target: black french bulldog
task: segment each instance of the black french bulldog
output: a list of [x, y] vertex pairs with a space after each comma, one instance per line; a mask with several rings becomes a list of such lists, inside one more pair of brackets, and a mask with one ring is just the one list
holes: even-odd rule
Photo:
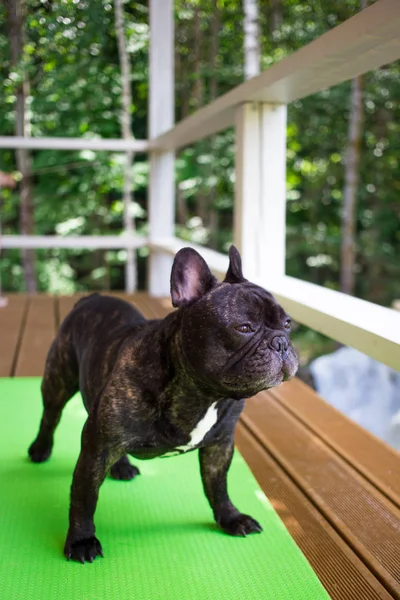
[[139, 311], [120, 299], [94, 294], [79, 300], [62, 324], [48, 354], [42, 386], [44, 410], [38, 435], [29, 449], [30, 460], [41, 463], [49, 458], [52, 450], [54, 432], [66, 403], [79, 389], [89, 415], [83, 429], [80, 455], [74, 472], [71, 492], [70, 523], [64, 551], [66, 557], [83, 563], [103, 554], [100, 542], [95, 536], [94, 516], [100, 487], [108, 471], [114, 479], [130, 480], [140, 471], [129, 463], [127, 453], [140, 459], [173, 455], [199, 448], [201, 475], [205, 492], [217, 522], [226, 533], [243, 536], [261, 530], [260, 525], [250, 516], [240, 513], [230, 501], [227, 491], [227, 473], [232, 459], [235, 426], [244, 406], [243, 399], [290, 379], [298, 368], [298, 359], [289, 339], [290, 319], [270, 293], [243, 278], [239, 252], [231, 246], [229, 267], [224, 282], [217, 281], [200, 255], [194, 249], [184, 248], [176, 254], [171, 273], [171, 293], [173, 306], [179, 308], [161, 320], [146, 320]]

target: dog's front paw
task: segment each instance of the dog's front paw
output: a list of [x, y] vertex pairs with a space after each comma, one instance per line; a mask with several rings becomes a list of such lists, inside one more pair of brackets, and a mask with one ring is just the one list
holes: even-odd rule
[[64, 549], [64, 553], [68, 561], [69, 560], [74, 560], [83, 564], [86, 562], [93, 562], [97, 555], [103, 557], [103, 551], [99, 540], [94, 536], [92, 537], [78, 540], [71, 542], [67, 539]]
[[28, 453], [31, 460], [33, 462], [39, 463], [44, 462], [50, 457], [52, 450], [52, 446], [45, 445], [38, 440], [35, 440], [28, 449]]
[[233, 536], [240, 536], [244, 537], [249, 534], [262, 532], [262, 528], [260, 524], [254, 519], [250, 516], [245, 514], [238, 513], [238, 514], [234, 516], [230, 516], [225, 518], [221, 516], [218, 520], [218, 523], [225, 532]]

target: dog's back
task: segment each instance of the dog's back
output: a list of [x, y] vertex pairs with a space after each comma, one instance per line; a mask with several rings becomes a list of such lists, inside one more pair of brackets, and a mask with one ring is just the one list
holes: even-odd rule
[[60, 383], [63, 390], [63, 398], [70, 397], [80, 390], [87, 410], [91, 408], [88, 399], [97, 397], [115, 363], [119, 349], [127, 335], [133, 335], [147, 324], [145, 317], [134, 307], [130, 303], [118, 298], [95, 293], [79, 299], [70, 313], [66, 316], [50, 349], [47, 358], [42, 388], [47, 389], [52, 387], [54, 381], [60, 395]]

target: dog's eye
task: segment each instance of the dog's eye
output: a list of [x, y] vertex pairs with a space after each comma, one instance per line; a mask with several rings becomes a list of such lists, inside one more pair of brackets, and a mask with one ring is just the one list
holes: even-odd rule
[[286, 330], [290, 330], [291, 326], [291, 319], [287, 319], [284, 324], [284, 327]]
[[235, 327], [236, 330], [241, 333], [248, 333], [252, 331], [251, 327], [249, 325], [243, 324], [245, 325], [240, 325]]

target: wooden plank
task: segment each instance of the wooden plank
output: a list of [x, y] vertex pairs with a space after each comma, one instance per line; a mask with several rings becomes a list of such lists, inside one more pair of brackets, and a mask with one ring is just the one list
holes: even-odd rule
[[242, 417], [244, 423], [264, 448], [270, 452], [296, 484], [347, 542], [394, 597], [400, 597], [400, 546], [399, 542], [400, 520], [400, 512], [393, 504], [346, 462], [307, 428], [277, 403], [271, 394], [263, 393], [248, 401]]
[[136, 293], [134, 297], [130, 300], [140, 312], [148, 319], [155, 319], [159, 318], [159, 316], [153, 305], [149, 300], [149, 296], [146, 294], [140, 294]]
[[113, 292], [112, 295], [116, 295], [121, 298], [135, 305], [142, 314], [148, 319], [162, 319], [173, 310], [170, 298], [161, 298], [159, 297], [155, 298], [150, 296], [145, 292], [135, 292], [134, 294], [118, 293]]
[[147, 306], [148, 294], [144, 292], [136, 292], [132, 294], [129, 294], [125, 292], [116, 291], [108, 292], [108, 296], [109, 295], [120, 298], [132, 304], [148, 319], [152, 319], [157, 318], [153, 311]]
[[8, 377], [12, 376], [14, 366], [16, 362], [19, 345], [24, 326], [24, 320], [27, 308], [28, 302], [27, 296], [20, 294], [7, 294], [8, 304], [0, 309], [0, 377]]
[[61, 323], [73, 308], [75, 304], [80, 298], [87, 294], [77, 294], [69, 296], [60, 296], [57, 300], [58, 304], [59, 325]]
[[270, 393], [292, 414], [308, 427], [336, 452], [386, 495], [393, 503], [400, 507], [400, 454], [385, 444], [356, 423], [350, 420], [339, 411], [320, 398], [311, 388], [296, 378], [290, 382], [280, 387], [272, 389]]
[[[256, 440], [243, 423], [239, 423], [236, 430], [235, 443], [247, 462], [261, 487], [292, 537], [306, 557], [315, 572], [333, 600], [388, 600], [393, 598], [380, 583], [315, 507], [299, 489], [267, 451]], [[269, 535], [266, 530], [263, 535]]]
[[15, 372], [15, 376], [39, 376], [43, 375], [45, 360], [49, 349], [55, 335], [55, 297], [38, 295], [30, 297], [25, 329], [23, 335]]
[[150, 318], [163, 318], [172, 311], [175, 310], [172, 306], [170, 297], [158, 298], [153, 298], [149, 296], [145, 297], [146, 309], [154, 315]]
[[332, 29], [294, 53], [264, 71], [260, 75], [245, 82], [180, 122], [177, 126], [150, 143], [150, 147], [156, 149], [176, 149], [234, 125], [236, 107], [250, 101], [286, 104], [333, 86], [398, 59], [400, 55], [400, 46], [398, 33], [400, 29], [400, 3], [396, 0], [380, 0], [347, 21]]
[[[152, 298], [145, 292], [136, 292], [133, 294], [128, 294], [122, 291], [101, 292], [102, 293], [120, 298], [135, 305], [142, 313], [148, 319], [162, 318], [168, 314], [173, 309], [171, 303], [170, 298]], [[82, 297], [89, 294], [82, 293], [69, 296], [61, 296], [57, 299], [58, 305], [58, 309], [56, 309], [59, 315], [59, 321], [61, 322], [73, 308], [76, 302]]]
[[124, 292], [117, 292], [113, 291], [108, 294], [115, 296], [134, 304], [143, 315], [148, 319], [157, 319], [165, 317], [170, 312], [173, 310], [170, 298], [156, 298], [152, 297], [146, 292], [136, 292], [133, 294], [128, 294]]

